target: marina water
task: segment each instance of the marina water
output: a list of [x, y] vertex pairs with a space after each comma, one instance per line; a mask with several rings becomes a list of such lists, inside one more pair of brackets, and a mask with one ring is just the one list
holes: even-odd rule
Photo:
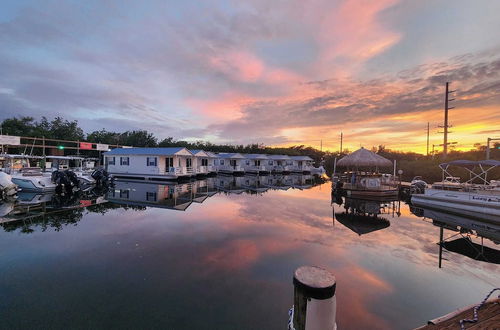
[[[453, 225], [423, 217], [424, 213], [398, 201], [380, 203], [383, 212], [373, 224], [348, 215], [345, 208], [362, 207], [371, 211], [374, 204], [361, 204], [343, 199], [332, 205], [331, 184], [297, 176], [287, 184], [280, 185], [244, 177], [238, 182], [222, 177], [175, 185], [122, 182], [101, 196], [81, 196], [71, 202], [49, 198], [43, 206], [19, 210], [19, 201], [13, 204], [0, 227], [0, 328], [121, 328], [210, 329], [285, 329], [293, 298], [292, 273], [300, 265], [317, 265], [332, 270], [337, 280], [337, 323], [340, 329], [390, 329], [413, 328], [456, 308], [479, 302], [490, 289], [499, 283], [500, 266], [493, 262], [478, 260], [445, 249], [439, 252], [440, 230], [445, 238], [460, 234], [452, 230]], [[498, 250], [499, 228], [483, 228], [485, 246]], [[20, 196], [26, 200], [37, 196]]]

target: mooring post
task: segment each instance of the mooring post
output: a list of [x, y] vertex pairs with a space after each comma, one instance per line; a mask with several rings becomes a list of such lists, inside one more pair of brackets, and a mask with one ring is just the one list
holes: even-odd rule
[[336, 281], [334, 275], [326, 269], [312, 266], [302, 266], [295, 271], [293, 280], [294, 286], [294, 298], [293, 325], [296, 330], [332, 330], [336, 329], [336, 298], [335, 294], [336, 288]]

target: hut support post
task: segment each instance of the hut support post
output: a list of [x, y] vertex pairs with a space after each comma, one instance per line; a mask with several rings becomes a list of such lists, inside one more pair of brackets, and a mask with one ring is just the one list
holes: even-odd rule
[[332, 273], [324, 269], [318, 267], [302, 266], [295, 271], [293, 280], [294, 286], [294, 302], [293, 325], [296, 330], [336, 330], [336, 325], [335, 321], [336, 315], [336, 295], [335, 297], [336, 281]]
[[335, 157], [334, 162], [333, 171], [332, 178], [335, 177], [336, 171], [337, 157]]

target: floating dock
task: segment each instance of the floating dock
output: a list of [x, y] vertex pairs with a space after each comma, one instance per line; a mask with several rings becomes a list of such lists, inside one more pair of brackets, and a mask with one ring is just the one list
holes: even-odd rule
[[[476, 323], [463, 322], [464, 329], [472, 329], [476, 330], [483, 329], [483, 330], [490, 329], [500, 329], [500, 298], [492, 299], [486, 302], [477, 312], [478, 319]], [[438, 318], [429, 321], [427, 325], [414, 330], [434, 330], [441, 329], [439, 330], [450, 329], [461, 329], [460, 321], [462, 320], [474, 318], [474, 309], [477, 305], [477, 304], [461, 309], [460, 309]]]

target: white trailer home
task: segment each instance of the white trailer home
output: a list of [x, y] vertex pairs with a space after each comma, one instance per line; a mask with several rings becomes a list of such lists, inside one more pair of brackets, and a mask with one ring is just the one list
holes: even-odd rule
[[193, 169], [196, 175], [207, 175], [211, 173], [216, 173], [216, 168], [213, 161], [217, 158], [214, 154], [201, 150], [189, 150], [194, 156], [193, 165]]
[[175, 147], [171, 148], [117, 148], [104, 153], [105, 161], [105, 165], [108, 172], [118, 178], [162, 181], [163, 180], [173, 180], [190, 177], [196, 175], [193, 166], [194, 155], [188, 150], [182, 147]]
[[219, 153], [217, 160], [217, 170], [219, 173], [234, 174], [242, 174], [245, 172], [243, 167], [243, 163], [245, 158], [242, 154], [236, 153]]
[[290, 173], [292, 168], [293, 162], [293, 160], [287, 155], [268, 155], [269, 160], [268, 162], [269, 166], [272, 166], [272, 172], [275, 173]]
[[246, 158], [243, 162], [243, 167], [245, 171], [245, 173], [257, 174], [264, 173], [269, 173], [270, 171], [266, 165], [269, 160], [267, 156], [262, 154], [244, 154], [242, 155]]
[[291, 171], [294, 172], [310, 173], [313, 167], [313, 159], [308, 156], [290, 156], [290, 157], [292, 161]]

